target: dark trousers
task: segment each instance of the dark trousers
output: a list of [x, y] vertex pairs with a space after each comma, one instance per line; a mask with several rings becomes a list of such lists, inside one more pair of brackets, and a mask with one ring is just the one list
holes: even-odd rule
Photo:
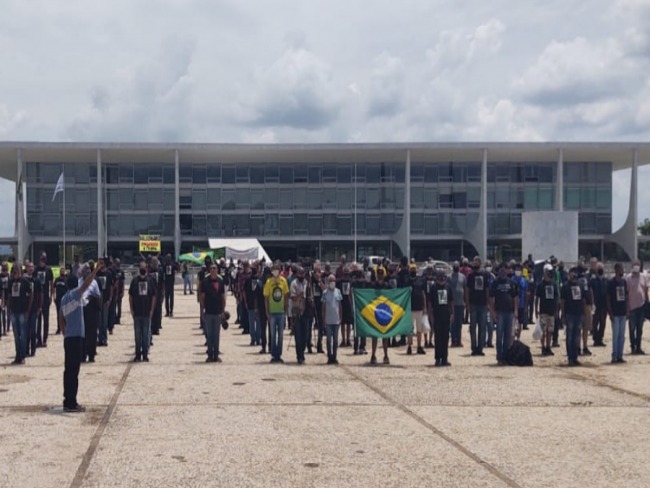
[[116, 320], [116, 300], [114, 297], [109, 306], [108, 315], [108, 322], [107, 326], [110, 333], [113, 331]]
[[60, 333], [61, 328], [60, 325], [60, 302], [55, 302], [56, 314], [56, 318], [57, 328], [56, 333]]
[[122, 303], [123, 295], [119, 295], [116, 301], [116, 317], [115, 324], [120, 324], [121, 322], [122, 307]]
[[84, 339], [81, 337], [70, 337], [64, 339], [65, 367], [63, 376], [64, 392], [64, 407], [74, 408], [77, 404], [78, 378], [81, 363], [84, 353]]
[[323, 324], [321, 314], [322, 302], [320, 297], [314, 297], [314, 326], [317, 331], [317, 347], [318, 351], [322, 351], [322, 342], [326, 332], [325, 329], [325, 324]]
[[248, 312], [246, 307], [243, 302], [244, 301], [239, 301], [237, 307], [238, 311], [238, 315], [240, 319], [241, 328], [243, 329], [243, 333], [245, 334], [249, 333]]
[[46, 343], [49, 336], [49, 325], [50, 305], [48, 297], [44, 297], [42, 308], [42, 313], [38, 316], [37, 335], [37, 341], [38, 345]]
[[533, 324], [534, 310], [534, 295], [529, 298], [527, 309], [527, 314], [528, 324]]
[[259, 311], [259, 315], [258, 320], [259, 322], [258, 326], [260, 330], [260, 335], [261, 345], [264, 350], [267, 346], [267, 337], [268, 323], [265, 310], [263, 309]]
[[606, 326], [607, 316], [607, 312], [605, 307], [601, 306], [602, 307], [597, 307], [595, 313], [593, 317], [592, 327], [593, 335], [593, 340], [594, 344], [598, 344], [603, 342]]
[[297, 361], [304, 361], [305, 357], [306, 341], [307, 339], [309, 326], [310, 322], [308, 314], [302, 314], [302, 315], [294, 317], [294, 332]]
[[38, 316], [40, 311], [36, 311], [31, 313], [28, 319], [28, 331], [27, 354], [29, 356], [34, 356], [36, 351], [37, 345], [37, 330]]
[[162, 304], [163, 294], [158, 292], [157, 297], [157, 301], [154, 312], [152, 318], [151, 329], [153, 334], [158, 334], [161, 328], [162, 310]]
[[7, 309], [5, 306], [4, 308], [0, 309], [0, 335], [7, 335], [9, 326], [9, 322], [8, 318]]
[[448, 357], [448, 348], [450, 333], [450, 316], [448, 314], [441, 316], [434, 316], [434, 323], [433, 327], [434, 333], [434, 337], [435, 359], [446, 361]]
[[555, 322], [555, 327], [553, 333], [552, 340], [552, 344], [558, 344], [559, 342], [559, 331], [562, 325], [562, 319], [556, 317]]
[[641, 349], [642, 334], [643, 330], [643, 326], [645, 318], [644, 313], [644, 305], [638, 308], [630, 311], [629, 318], [629, 332], [631, 349], [633, 352]]
[[164, 294], [165, 298], [165, 310], [167, 315], [173, 314], [174, 302], [174, 290], [173, 285], [171, 286], [166, 286]]
[[96, 354], [97, 348], [98, 328], [100, 319], [100, 312], [95, 305], [91, 304], [83, 308], [84, 310], [85, 340], [84, 338], [85, 348], [84, 354], [90, 359], [93, 359]]

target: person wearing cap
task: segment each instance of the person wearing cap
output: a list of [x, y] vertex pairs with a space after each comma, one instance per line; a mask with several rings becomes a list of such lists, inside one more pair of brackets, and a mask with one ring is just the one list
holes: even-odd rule
[[435, 355], [435, 366], [451, 366], [448, 360], [448, 349], [451, 323], [453, 319], [454, 311], [454, 291], [443, 271], [439, 271], [436, 276], [435, 284], [430, 288], [428, 296], [429, 305], [433, 319], [432, 329], [434, 333]]
[[[409, 266], [409, 280], [405, 285], [411, 288], [411, 308], [414, 332], [417, 339], [417, 354], [425, 355], [425, 351], [422, 345], [422, 338], [424, 331], [424, 326], [423, 317], [427, 314], [426, 297], [425, 290], [427, 285], [417, 275], [417, 267], [414, 263]], [[408, 338], [407, 354], [411, 356], [412, 352], [413, 333]]]
[[469, 275], [467, 279], [467, 283], [465, 303], [469, 305], [470, 313], [470, 329], [471, 351], [471, 356], [484, 356], [483, 347], [486, 335], [486, 322], [488, 310], [488, 299], [489, 295], [488, 276], [484, 269], [481, 266], [481, 259], [478, 257], [474, 257], [474, 269]]
[[578, 281], [578, 268], [570, 268], [568, 275], [568, 280], [563, 286], [561, 292], [561, 301], [562, 319], [566, 329], [566, 345], [568, 364], [570, 366], [580, 366], [581, 364], [578, 359], [579, 354], [582, 323], [586, 302], [584, 292]]
[[71, 413], [85, 412], [85, 408], [77, 402], [78, 384], [78, 377], [81, 363], [84, 356], [84, 345], [85, 329], [83, 308], [84, 304], [83, 296], [87, 289], [94, 283], [99, 267], [95, 267], [93, 271], [87, 275], [80, 285], [77, 276], [71, 275], [68, 279], [67, 286], [68, 290], [61, 300], [60, 322], [64, 340], [65, 365], [64, 372], [64, 398], [63, 405], [64, 411]]
[[326, 346], [328, 358], [328, 365], [338, 365], [337, 352], [338, 332], [343, 311], [342, 306], [343, 297], [340, 290], [337, 286], [336, 278], [334, 275], [330, 275], [327, 280], [327, 288], [322, 292], [321, 303], [321, 314], [323, 323], [326, 324]]
[[281, 357], [282, 353], [283, 337], [285, 322], [288, 310], [288, 297], [289, 291], [286, 279], [280, 275], [280, 264], [274, 264], [271, 270], [271, 277], [268, 278], [265, 284], [263, 293], [266, 301], [267, 317], [270, 329], [270, 338], [269, 349], [272, 357], [270, 363], [284, 363]]
[[641, 347], [643, 328], [645, 317], [645, 306], [648, 301], [648, 283], [645, 275], [641, 271], [641, 262], [635, 259], [632, 263], [632, 270], [625, 278], [628, 290], [629, 329], [631, 352], [632, 355], [644, 355], [645, 353]]
[[518, 308], [518, 294], [517, 285], [508, 277], [507, 270], [508, 267], [506, 263], [501, 263], [498, 272], [497, 277], [490, 288], [490, 309], [493, 321], [496, 323], [496, 354], [498, 365], [505, 365], [506, 354], [509, 349], [512, 336], [512, 329], [514, 320], [517, 320]]
[[456, 260], [452, 266], [452, 272], [449, 278], [449, 281], [454, 294], [453, 299], [454, 306], [453, 321], [451, 325], [451, 347], [463, 347], [462, 340], [462, 325], [465, 313], [465, 299], [467, 284], [467, 279], [466, 275], [460, 272], [460, 263]]
[[612, 357], [611, 361], [613, 364], [626, 362], [623, 358], [624, 345], [625, 341], [625, 322], [629, 312], [628, 303], [628, 294], [627, 281], [625, 280], [623, 266], [621, 263], [616, 263], [614, 267], [615, 275], [609, 282], [607, 288], [607, 302], [608, 314], [610, 318], [612, 331]]
[[[386, 269], [382, 266], [378, 266], [376, 272], [376, 281], [368, 287], [377, 290], [388, 289], [392, 288], [386, 280]], [[371, 341], [372, 353], [370, 363], [371, 365], [377, 364], [376, 352], [378, 344], [378, 339], [373, 337]], [[388, 355], [388, 350], [390, 339], [384, 338], [386, 339], [382, 339], [382, 345], [384, 353], [383, 364], [391, 364]]]
[[554, 276], [553, 267], [547, 263], [544, 268], [544, 277], [537, 287], [535, 294], [535, 317], [539, 320], [543, 333], [541, 340], [542, 356], [551, 356], [555, 354], [552, 352], [551, 343], [556, 319], [559, 309], [559, 290], [554, 280]]

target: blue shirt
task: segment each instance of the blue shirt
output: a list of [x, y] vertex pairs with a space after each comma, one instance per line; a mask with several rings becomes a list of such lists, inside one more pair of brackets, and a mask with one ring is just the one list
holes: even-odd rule
[[522, 276], [518, 277], [513, 275], [512, 281], [517, 285], [519, 293], [519, 298], [518, 296], [519, 304], [519, 308], [521, 309], [525, 308], [526, 300], [526, 296], [528, 284], [527, 280]]
[[331, 325], [340, 324], [341, 317], [339, 315], [339, 304], [342, 300], [342, 295], [339, 289], [335, 288], [333, 291], [328, 288], [323, 292], [321, 300], [325, 307], [325, 325]]
[[61, 303], [61, 310], [65, 318], [66, 325], [65, 330], [65, 337], [85, 337], [85, 330], [83, 314], [83, 306], [82, 297], [79, 288], [68, 291], [63, 297]]

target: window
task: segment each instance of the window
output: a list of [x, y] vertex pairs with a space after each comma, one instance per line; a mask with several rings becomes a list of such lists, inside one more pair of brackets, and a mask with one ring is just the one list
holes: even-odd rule
[[133, 179], [135, 184], [148, 184], [149, 174], [148, 165], [144, 164], [136, 164], [133, 170]]
[[450, 209], [453, 207], [452, 194], [448, 191], [442, 191], [438, 196], [438, 208], [441, 209]]
[[322, 235], [322, 217], [319, 215], [310, 215], [309, 220], [308, 227], [309, 235]]
[[119, 165], [119, 183], [133, 183], [133, 165], [124, 163]]
[[262, 165], [254, 165], [250, 167], [250, 184], [263, 184], [265, 175], [264, 168]]
[[264, 201], [264, 189], [251, 189], [251, 209], [258, 210], [262, 210], [265, 208]]
[[212, 210], [220, 210], [222, 201], [221, 200], [221, 188], [211, 188], [207, 190], [207, 209]]
[[277, 165], [273, 164], [266, 164], [265, 167], [265, 182], [270, 183], [279, 183], [279, 169]]
[[248, 166], [244, 164], [240, 164], [236, 166], [236, 183], [241, 184], [249, 184], [249, 177]]
[[293, 215], [281, 215], [279, 222], [279, 231], [280, 235], [287, 236], [293, 235]]
[[198, 184], [203, 185], [207, 183], [207, 173], [206, 166], [202, 165], [194, 164], [192, 167], [192, 180], [193, 184]]
[[423, 233], [424, 229], [424, 214], [419, 212], [415, 213], [411, 213], [411, 232], [417, 234]]
[[221, 235], [222, 230], [221, 217], [220, 215], [207, 215], [207, 234], [211, 236], [217, 236]]
[[282, 184], [291, 184], [294, 182], [293, 167], [291, 166], [280, 166], [279, 171], [279, 182]]
[[337, 218], [337, 235], [348, 236], [352, 234], [352, 220], [350, 215], [339, 215]]
[[427, 164], [424, 168], [424, 181], [427, 183], [438, 183], [438, 166], [435, 164]]
[[337, 191], [336, 196], [337, 209], [342, 210], [350, 210], [352, 206], [352, 197], [353, 199], [352, 189], [343, 189], [339, 188]]
[[365, 188], [357, 188], [356, 191], [356, 204], [358, 209], [364, 209], [366, 206], [366, 192]]
[[306, 188], [296, 188], [294, 191], [293, 197], [294, 209], [308, 209], [308, 197]]
[[411, 177], [411, 182], [423, 182], [424, 180], [424, 165], [419, 163], [411, 163], [410, 173]]
[[279, 208], [283, 210], [293, 210], [293, 191], [290, 189], [280, 189], [279, 192]]
[[148, 174], [148, 183], [155, 183], [159, 184], [163, 183], [163, 171], [162, 166], [158, 165], [150, 165], [148, 169], [149, 169]]
[[596, 181], [599, 183], [604, 183], [611, 184], [612, 178], [612, 164], [609, 162], [597, 162], [596, 165]]
[[237, 188], [235, 192], [236, 204], [236, 209], [249, 209], [251, 200], [250, 193], [250, 188]]
[[595, 207], [595, 187], [581, 187], [581, 208], [583, 209], [587, 208], [590, 209]]
[[322, 208], [322, 190], [318, 189], [310, 189], [309, 194], [309, 209], [314, 210], [318, 210]]
[[308, 232], [308, 222], [309, 222], [307, 214], [295, 214], [293, 221], [293, 229], [295, 235], [306, 235]]
[[223, 165], [222, 168], [222, 172], [221, 176], [222, 184], [235, 184], [236, 180], [236, 171], [235, 166], [231, 165]]
[[192, 233], [192, 216], [190, 215], [180, 215], [180, 226], [181, 234], [184, 235], [191, 235]]
[[352, 179], [353, 168], [349, 165], [339, 165], [337, 169], [337, 180], [339, 184], [347, 184], [351, 183]]
[[375, 236], [380, 234], [380, 215], [366, 215], [366, 234]]
[[278, 188], [265, 188], [265, 208], [270, 209], [278, 209]]
[[207, 206], [207, 200], [206, 191], [202, 189], [198, 190], [194, 188], [192, 195], [192, 210], [206, 210]]
[[165, 165], [163, 168], [163, 183], [166, 184], [175, 184], [175, 165]]
[[222, 210], [233, 210], [236, 208], [235, 191], [234, 189], [222, 189]]
[[580, 204], [581, 192], [580, 188], [565, 188], [565, 208], [568, 209], [576, 210], [580, 209]]
[[603, 234], [608, 234], [612, 232], [612, 219], [611, 214], [597, 214], [597, 220], [596, 224], [597, 228], [596, 229], [598, 233]]
[[294, 178], [293, 181], [295, 183], [308, 183], [308, 168], [304, 165], [299, 164], [293, 167]]
[[547, 164], [543, 164], [538, 166], [538, 181], [542, 183], [552, 183], [555, 181], [554, 174], [554, 166]]
[[581, 178], [582, 168], [581, 164], [577, 163], [564, 163], [564, 178], [565, 182], [572, 183], [577, 183], [581, 182]]
[[336, 183], [337, 175], [337, 169], [335, 165], [330, 163], [330, 164], [323, 164], [322, 173], [322, 183]]
[[388, 187], [385, 186], [381, 188], [381, 209], [396, 209], [395, 200], [395, 191], [393, 186]]
[[279, 222], [278, 215], [274, 214], [267, 214], [265, 217], [265, 235], [277, 235], [279, 230]]
[[181, 189], [179, 196], [179, 210], [192, 210], [192, 190], [188, 188], [186, 189]]
[[366, 165], [366, 183], [379, 183], [381, 176], [381, 164], [370, 163]]
[[453, 198], [453, 207], [456, 209], [466, 209], [467, 207], [467, 192], [454, 192], [452, 196]]
[[321, 182], [321, 170], [320, 166], [309, 166], [308, 173], [308, 179], [310, 184], [320, 184]]
[[411, 197], [410, 207], [419, 209], [424, 207], [424, 189], [421, 187], [411, 187], [410, 197]]
[[366, 188], [366, 209], [379, 209], [380, 205], [380, 196], [378, 188]]
[[174, 211], [176, 206], [175, 201], [175, 190], [167, 190], [167, 189], [163, 191], [163, 210], [170, 211]]
[[612, 193], [611, 188], [607, 188], [599, 187], [596, 191], [596, 208], [601, 209], [611, 209], [612, 205]]
[[140, 211], [144, 211], [148, 210], [148, 197], [147, 190], [136, 190], [134, 193], [135, 210]]
[[424, 188], [424, 205], [426, 209], [438, 209], [438, 193], [436, 189], [430, 188]]
[[120, 210], [133, 210], [133, 206], [134, 202], [133, 197], [133, 192], [131, 189], [121, 188], [119, 192]]
[[465, 165], [457, 163], [452, 164], [453, 182], [456, 183], [465, 183], [467, 179], [466, 173], [466, 169]]
[[261, 215], [252, 215], [250, 218], [250, 232], [252, 236], [262, 236], [264, 233], [264, 217]]
[[538, 206], [538, 189], [535, 187], [526, 187], [524, 194], [525, 195], [524, 200], [524, 208], [527, 210], [537, 210]]
[[540, 188], [538, 191], [538, 208], [541, 210], [552, 210], [554, 207], [554, 188]]
[[336, 200], [337, 194], [335, 188], [324, 188], [323, 191], [323, 196], [322, 200], [323, 204], [323, 209], [335, 209], [337, 205]]

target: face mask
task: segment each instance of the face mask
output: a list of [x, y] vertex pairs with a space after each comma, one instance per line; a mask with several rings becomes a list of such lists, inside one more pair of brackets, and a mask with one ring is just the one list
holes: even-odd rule
[[604, 271], [603, 269], [599, 269], [597, 272], [597, 273], [599, 276], [603, 276], [604, 275]]
[[493, 271], [492, 270], [492, 267], [488, 266], [487, 268], [486, 266], [486, 271], [489, 272]]
[[140, 269], [139, 271], [142, 276], [146, 275], [146, 271], [147, 273], [146, 269]]
[[334, 282], [330, 282], [329, 281], [328, 286], [330, 290], [334, 290], [336, 287], [336, 283]]
[[521, 277], [522, 273], [521, 271], [515, 271], [515, 274], [517, 277]]
[[304, 276], [299, 276], [298, 279], [301, 283], [304, 281]]
[[279, 275], [279, 270], [273, 270], [272, 273], [273, 277], [277, 278]]
[[636, 265], [632, 267], [632, 271], [635, 273], [639, 273], [640, 271], [640, 266], [638, 265]]

